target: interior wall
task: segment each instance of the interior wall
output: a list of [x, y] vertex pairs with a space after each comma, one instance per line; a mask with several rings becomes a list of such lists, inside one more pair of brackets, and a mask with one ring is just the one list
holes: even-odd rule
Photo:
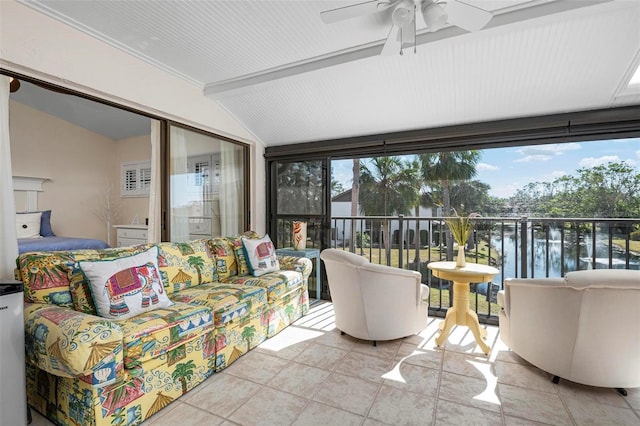
[[51, 222], [54, 233], [61, 236], [94, 238], [106, 240], [106, 226], [98, 217], [102, 204], [102, 194], [105, 180], [112, 175], [115, 161], [114, 141], [55, 117], [44, 113], [14, 101], [10, 101], [10, 130], [12, 171], [14, 176], [24, 176], [48, 178], [38, 196], [38, 208], [41, 210], [52, 209]]
[[[237, 140], [251, 145], [251, 178], [250, 187], [254, 189], [264, 188], [264, 146], [247, 129], [216, 102], [204, 96], [202, 85], [188, 82], [118, 49], [95, 39], [56, 20], [45, 16], [13, 0], [0, 1], [0, 65], [7, 70], [80, 91], [101, 98]], [[266, 207], [264, 203], [264, 194], [250, 194], [252, 203], [250, 207], [252, 228], [261, 233], [266, 229]], [[27, 37], [24, 29], [29, 28]]]

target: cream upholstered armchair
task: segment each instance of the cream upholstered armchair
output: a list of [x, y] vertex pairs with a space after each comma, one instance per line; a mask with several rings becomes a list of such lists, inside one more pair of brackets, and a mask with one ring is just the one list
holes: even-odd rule
[[506, 279], [504, 290], [498, 293], [498, 302], [502, 308], [499, 314], [500, 335], [502, 340], [517, 354], [532, 364], [554, 376], [553, 380], [556, 384], [560, 378], [587, 385], [617, 388], [621, 394], [626, 395], [625, 387], [640, 387], [640, 270], [592, 270], [569, 272], [564, 278]]
[[346, 251], [335, 249], [326, 249], [320, 254], [326, 269], [329, 288], [334, 308], [336, 326], [340, 331], [358, 339], [377, 341], [391, 340], [412, 335], [427, 327], [429, 288], [421, 282], [421, 276], [419, 272], [370, 263], [366, 258]]

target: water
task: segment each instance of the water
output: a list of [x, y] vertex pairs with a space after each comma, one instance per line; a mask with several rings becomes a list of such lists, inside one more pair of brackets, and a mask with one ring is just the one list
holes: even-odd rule
[[[578, 270], [593, 269], [593, 242], [591, 234], [581, 235], [577, 244], [575, 234], [565, 234], [563, 254], [560, 230], [550, 228], [548, 241], [544, 238], [534, 238], [533, 244], [529, 241], [527, 249], [527, 276], [539, 278], [546, 277], [562, 277], [568, 272]], [[513, 232], [505, 232], [504, 237], [504, 250], [502, 258], [503, 267], [498, 266], [500, 273], [494, 277], [494, 283], [500, 283], [506, 278], [522, 277], [521, 264], [521, 256], [519, 236], [517, 242]], [[609, 247], [603, 242], [608, 240], [608, 235], [596, 233], [596, 269], [603, 269], [609, 268]], [[614, 246], [612, 253], [612, 267], [622, 269], [626, 267], [625, 251]], [[629, 269], [640, 270], [640, 259], [636, 256], [631, 255]], [[499, 250], [503, 247], [499, 234], [494, 234], [492, 238], [492, 245]], [[486, 284], [482, 288], [486, 292]], [[531, 237], [530, 230], [527, 237]], [[564, 274], [562, 269], [564, 263]], [[516, 244], [518, 249], [516, 254]]]

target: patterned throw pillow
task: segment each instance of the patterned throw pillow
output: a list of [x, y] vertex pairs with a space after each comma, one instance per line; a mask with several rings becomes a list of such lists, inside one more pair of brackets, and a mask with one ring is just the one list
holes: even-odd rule
[[108, 261], [81, 261], [77, 263], [90, 284], [94, 302], [99, 316], [111, 319], [126, 319], [157, 308], [164, 308], [174, 305], [167, 297], [160, 275], [157, 262], [158, 248], [153, 247], [145, 252], [131, 256]]
[[144, 244], [142, 245], [121, 247], [102, 249], [96, 249], [76, 250], [71, 253], [71, 259], [66, 264], [68, 270], [69, 288], [73, 303], [74, 310], [92, 315], [97, 315], [97, 311], [95, 307], [90, 285], [79, 266], [78, 262], [82, 261], [115, 260], [119, 258], [130, 256], [144, 252], [154, 245]]
[[204, 283], [213, 282], [216, 278], [216, 270], [214, 266], [214, 257], [206, 243], [206, 240], [194, 240], [186, 242], [163, 242], [158, 244], [158, 264], [160, 267], [160, 272], [166, 289], [169, 294]]
[[69, 281], [66, 267], [67, 263], [72, 262], [72, 256], [70, 252], [60, 251], [53, 251], [49, 252], [26, 252], [18, 256], [19, 279], [24, 281], [25, 301], [36, 303], [53, 304], [68, 307], [72, 307], [72, 295], [70, 294]]
[[221, 280], [238, 275], [238, 266], [233, 244], [228, 238], [222, 237], [218, 237], [207, 241], [210, 250], [215, 259], [216, 265], [217, 279]]
[[245, 256], [244, 247], [242, 241], [242, 237], [245, 237], [253, 239], [258, 239], [261, 237], [254, 231], [246, 231], [240, 236], [234, 237], [230, 237], [229, 240], [233, 247], [235, 254], [237, 262], [237, 276], [244, 276], [250, 274], [251, 272]]
[[275, 248], [268, 234], [263, 237], [264, 238], [256, 239], [242, 237], [242, 242], [245, 250], [245, 254], [251, 273], [256, 277], [263, 275], [269, 272], [278, 271], [279, 269], [279, 263], [276, 255]]

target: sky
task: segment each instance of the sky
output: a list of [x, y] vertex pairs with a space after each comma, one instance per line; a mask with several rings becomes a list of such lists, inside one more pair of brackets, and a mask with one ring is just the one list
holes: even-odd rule
[[[640, 172], [640, 138], [598, 141], [525, 146], [524, 147], [498, 148], [481, 150], [481, 155], [477, 168], [477, 179], [491, 186], [490, 195], [503, 198], [511, 197], [519, 189], [532, 182], [550, 182], [564, 175], [575, 175], [578, 169], [589, 168], [610, 162], [625, 161]], [[339, 160], [332, 163], [334, 179], [340, 181], [345, 189], [351, 188], [353, 160]]]

